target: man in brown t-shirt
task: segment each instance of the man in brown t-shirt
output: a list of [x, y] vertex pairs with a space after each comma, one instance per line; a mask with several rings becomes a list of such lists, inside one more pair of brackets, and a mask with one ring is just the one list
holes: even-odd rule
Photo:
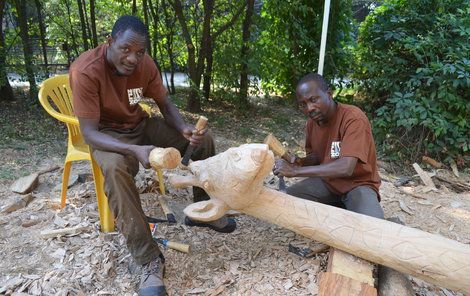
[[297, 102], [301, 111], [309, 117], [306, 126], [306, 157], [297, 159], [292, 164], [282, 160], [277, 160], [273, 171], [277, 174], [289, 177], [308, 177], [286, 189], [288, 194], [302, 198], [342, 207], [355, 212], [383, 219], [384, 214], [379, 202], [379, 193], [380, 179], [377, 171], [376, 160], [376, 151], [370, 124], [365, 114], [357, 107], [345, 104], [338, 103], [333, 100], [332, 93], [322, 76], [315, 74], [308, 74], [299, 81], [296, 91]]
[[[93, 157], [100, 167], [105, 179], [105, 191], [118, 228], [125, 237], [129, 251], [138, 264], [143, 265], [139, 295], [166, 295], [163, 279], [164, 258], [151, 235], [146, 217], [141, 205], [139, 194], [134, 178], [139, 169], [139, 162], [146, 168], [150, 168], [149, 159], [149, 152], [156, 147], [175, 147], [183, 154], [190, 143], [196, 147], [192, 156], [193, 160], [205, 159], [216, 154], [213, 139], [206, 131], [199, 132], [191, 125], [185, 123], [176, 107], [170, 100], [164, 87], [158, 70], [150, 56], [145, 53], [149, 41], [147, 27], [135, 16], [123, 16], [116, 21], [107, 43], [84, 53], [72, 64], [70, 71], [70, 83], [72, 88], [74, 113], [78, 117], [82, 133], [86, 142], [92, 149]], [[209, 227], [220, 232], [231, 232], [236, 228], [235, 220], [224, 217], [217, 221], [208, 223], [199, 223], [186, 219], [186, 225]], [[153, 98], [164, 118], [150, 118], [141, 108], [138, 103], [143, 96]], [[208, 200], [207, 194], [201, 188], [193, 188], [194, 201]]]

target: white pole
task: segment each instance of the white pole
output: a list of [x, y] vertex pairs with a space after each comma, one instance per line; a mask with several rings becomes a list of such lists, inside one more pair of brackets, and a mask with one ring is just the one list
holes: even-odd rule
[[330, 0], [325, 0], [324, 5], [323, 23], [322, 28], [322, 32], [320, 50], [319, 59], [318, 70], [317, 74], [323, 75], [324, 61], [326, 45], [327, 37], [328, 24], [329, 18], [330, 4]]

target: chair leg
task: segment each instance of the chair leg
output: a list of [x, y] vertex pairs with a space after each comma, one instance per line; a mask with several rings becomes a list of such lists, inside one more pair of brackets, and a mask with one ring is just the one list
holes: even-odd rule
[[157, 169], [157, 175], [159, 183], [159, 188], [162, 195], [166, 194], [165, 193], [165, 186], [163, 176], [162, 170], [161, 169]]
[[71, 161], [67, 161], [64, 163], [64, 167], [62, 179], [61, 199], [61, 208], [63, 209], [66, 205], [66, 197], [68, 186], [68, 184], [70, 173], [72, 163]]
[[95, 190], [97, 198], [99, 214], [100, 218], [101, 230], [103, 232], [111, 232], [115, 230], [114, 223], [114, 217], [109, 207], [108, 200], [105, 194], [104, 187], [104, 178], [100, 168], [93, 158], [91, 160], [93, 173], [95, 185]]

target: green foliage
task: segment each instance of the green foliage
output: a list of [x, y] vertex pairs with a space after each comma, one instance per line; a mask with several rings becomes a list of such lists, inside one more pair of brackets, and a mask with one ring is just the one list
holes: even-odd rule
[[[260, 64], [259, 75], [262, 81], [263, 90], [271, 91], [281, 94], [290, 94], [294, 91], [297, 80], [308, 72], [317, 72], [323, 14], [323, 0], [307, 0], [295, 1], [273, 0], [264, 2], [261, 14], [261, 18], [257, 20], [259, 24], [259, 38], [254, 52]], [[331, 2], [324, 72], [325, 77], [331, 80], [343, 77], [348, 71], [349, 59], [348, 46], [350, 42], [351, 20], [351, 1], [342, 1], [336, 0]]]
[[361, 25], [358, 39], [356, 77], [360, 82], [371, 111], [375, 110], [376, 117], [373, 121], [377, 140], [382, 143], [383, 152], [388, 155], [403, 156], [416, 158], [421, 154], [430, 154], [436, 157], [454, 157], [458, 155], [468, 155], [470, 134], [469, 116], [470, 112], [470, 43], [470, 1], [466, 0], [389, 0], [375, 10]]

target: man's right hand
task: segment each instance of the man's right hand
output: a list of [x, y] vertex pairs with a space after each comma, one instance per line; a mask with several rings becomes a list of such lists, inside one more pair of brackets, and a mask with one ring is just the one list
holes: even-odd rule
[[150, 152], [156, 147], [152, 145], [145, 145], [141, 146], [137, 145], [132, 145], [131, 147], [132, 155], [147, 169], [151, 167], [150, 165], [149, 156]]

